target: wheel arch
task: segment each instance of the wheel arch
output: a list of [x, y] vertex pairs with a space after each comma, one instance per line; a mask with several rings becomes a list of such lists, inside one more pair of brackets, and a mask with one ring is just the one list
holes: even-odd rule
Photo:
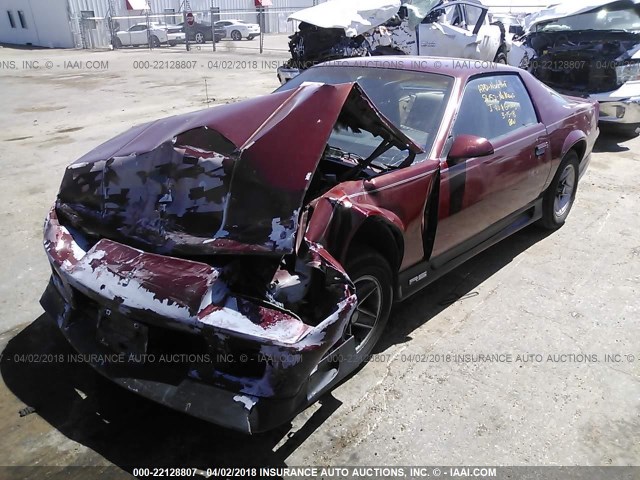
[[322, 244], [330, 254], [344, 266], [357, 245], [366, 245], [378, 252], [388, 261], [392, 270], [395, 282], [404, 257], [404, 248], [403, 225], [399, 218], [389, 211], [370, 206], [354, 205], [349, 202], [344, 203], [334, 198], [323, 197], [312, 207], [306, 228], [305, 238], [309, 241]]
[[565, 157], [570, 151], [574, 151], [577, 155], [580, 164], [584, 160], [586, 155], [587, 145], [586, 139], [581, 139], [574, 143], [565, 153]]
[[347, 246], [344, 250], [343, 257], [341, 260], [344, 264], [358, 246], [365, 245], [375, 250], [383, 256], [390, 263], [394, 277], [394, 283], [396, 280], [404, 254], [404, 243], [402, 234], [398, 229], [379, 216], [371, 216], [366, 217], [349, 241]]

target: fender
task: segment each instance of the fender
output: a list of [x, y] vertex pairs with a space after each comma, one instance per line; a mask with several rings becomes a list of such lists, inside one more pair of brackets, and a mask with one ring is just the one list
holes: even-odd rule
[[313, 208], [314, 221], [307, 231], [305, 237], [309, 241], [323, 245], [328, 251], [344, 265], [347, 260], [349, 248], [360, 230], [367, 222], [376, 222], [376, 228], [389, 233], [389, 238], [393, 239], [396, 252], [395, 258], [388, 258], [393, 269], [397, 272], [402, 260], [404, 250], [403, 237], [402, 233], [406, 228], [400, 218], [391, 211], [379, 208], [373, 205], [363, 204], [354, 204], [345, 196], [338, 198], [331, 196], [323, 196], [317, 200]]
[[548, 176], [543, 188], [543, 192], [548, 188], [552, 181], [562, 160], [568, 152], [581, 142], [584, 142], [585, 146], [579, 149], [578, 153], [580, 161], [582, 161], [586, 150], [586, 146], [587, 138], [584, 132], [580, 130], [574, 130], [565, 138], [560, 150], [558, 150], [559, 141], [558, 144], [551, 140], [552, 150], [551, 168]]
[[[573, 130], [566, 138], [563, 145], [561, 154], [560, 159], [564, 158], [565, 155], [581, 141], [585, 142], [585, 148], [587, 141], [587, 137], [582, 130]], [[581, 161], [583, 160], [585, 149], [581, 147], [578, 151], [579, 159]]]

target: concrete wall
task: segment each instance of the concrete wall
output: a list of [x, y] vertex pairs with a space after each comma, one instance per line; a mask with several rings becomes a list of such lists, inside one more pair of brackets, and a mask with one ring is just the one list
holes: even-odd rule
[[[0, 42], [23, 45], [30, 44], [36, 46], [56, 48], [71, 48], [75, 46], [69, 21], [69, 14], [66, 0], [0, 0]], [[22, 11], [25, 22], [25, 29], [21, 24], [18, 11]], [[15, 28], [11, 26], [7, 11], [11, 12], [14, 20]]]

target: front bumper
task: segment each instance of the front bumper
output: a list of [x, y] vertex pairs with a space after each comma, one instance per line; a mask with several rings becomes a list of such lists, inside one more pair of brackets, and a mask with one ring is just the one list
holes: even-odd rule
[[640, 96], [616, 101], [600, 101], [600, 121], [607, 124], [617, 125], [636, 125], [640, 126]]
[[277, 68], [277, 77], [281, 84], [285, 84], [288, 81], [300, 74], [300, 69], [282, 66]]
[[[352, 341], [341, 342], [345, 326], [355, 308], [356, 298], [348, 278], [336, 311], [315, 327], [307, 325], [286, 312], [262, 303], [233, 296], [221, 283], [215, 267], [177, 258], [146, 253], [109, 240], [101, 240], [90, 246], [80, 234], [60, 224], [54, 209], [45, 223], [45, 247], [52, 269], [51, 280], [40, 302], [71, 344], [93, 368], [116, 383], [151, 400], [199, 418], [246, 433], [264, 431], [284, 423], [332, 387], [357, 366]], [[336, 363], [330, 360], [336, 346], [349, 361]], [[323, 264], [323, 256], [313, 255], [313, 265]], [[332, 280], [340, 272], [329, 269]]]
[[[87, 317], [85, 313], [71, 309], [64, 322], [57, 322], [64, 336], [83, 359], [99, 373], [120, 386], [146, 398], [176, 410], [218, 425], [247, 434], [251, 434], [269, 430], [291, 419], [309, 404], [305, 390], [292, 397], [279, 399], [267, 398], [241, 394], [191, 378], [185, 374], [186, 368], [176, 365], [165, 365], [161, 368], [157, 365], [150, 365], [147, 357], [138, 356], [134, 359], [121, 356], [97, 342], [97, 325], [95, 317]], [[41, 302], [50, 319], [60, 318], [60, 313], [69, 308], [52, 279], [42, 297]]]
[[593, 94], [588, 98], [598, 101], [600, 105], [600, 121], [605, 124], [616, 125], [636, 125], [640, 126], [640, 81], [629, 81], [614, 91], [598, 94]]

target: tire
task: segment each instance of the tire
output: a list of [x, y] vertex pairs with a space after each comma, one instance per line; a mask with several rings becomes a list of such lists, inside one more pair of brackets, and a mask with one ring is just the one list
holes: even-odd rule
[[350, 250], [356, 254], [346, 262], [346, 270], [356, 288], [356, 295], [360, 294], [358, 298], [358, 307], [344, 333], [347, 338], [353, 335], [356, 340], [357, 363], [363, 362], [372, 351], [380, 338], [388, 321], [393, 301], [393, 276], [391, 268], [387, 261], [380, 253], [366, 246], [358, 246]]
[[494, 63], [499, 64], [507, 65], [508, 61], [507, 56], [504, 52], [500, 51], [496, 56], [494, 62]]
[[231, 36], [230, 34], [232, 40], [237, 41], [242, 40], [242, 34], [237, 30], [235, 30], [231, 32]]
[[579, 160], [575, 151], [571, 150], [562, 161], [550, 185], [543, 196], [542, 217], [538, 223], [538, 225], [549, 230], [556, 230], [563, 226], [569, 214], [574, 202], [578, 186], [579, 168]]
[[122, 42], [119, 38], [115, 37], [113, 40], [113, 47], [116, 49], [121, 49], [123, 46]]
[[177, 42], [175, 41], [171, 41], [167, 43], [169, 44], [169, 46], [173, 47], [177, 45]]
[[159, 48], [161, 45], [161, 44], [157, 36], [153, 35], [150, 37], [150, 41], [151, 47], [155, 48]]
[[197, 32], [195, 35], [195, 42], [199, 44], [203, 44], [206, 42], [204, 34], [200, 33], [202, 32]]

